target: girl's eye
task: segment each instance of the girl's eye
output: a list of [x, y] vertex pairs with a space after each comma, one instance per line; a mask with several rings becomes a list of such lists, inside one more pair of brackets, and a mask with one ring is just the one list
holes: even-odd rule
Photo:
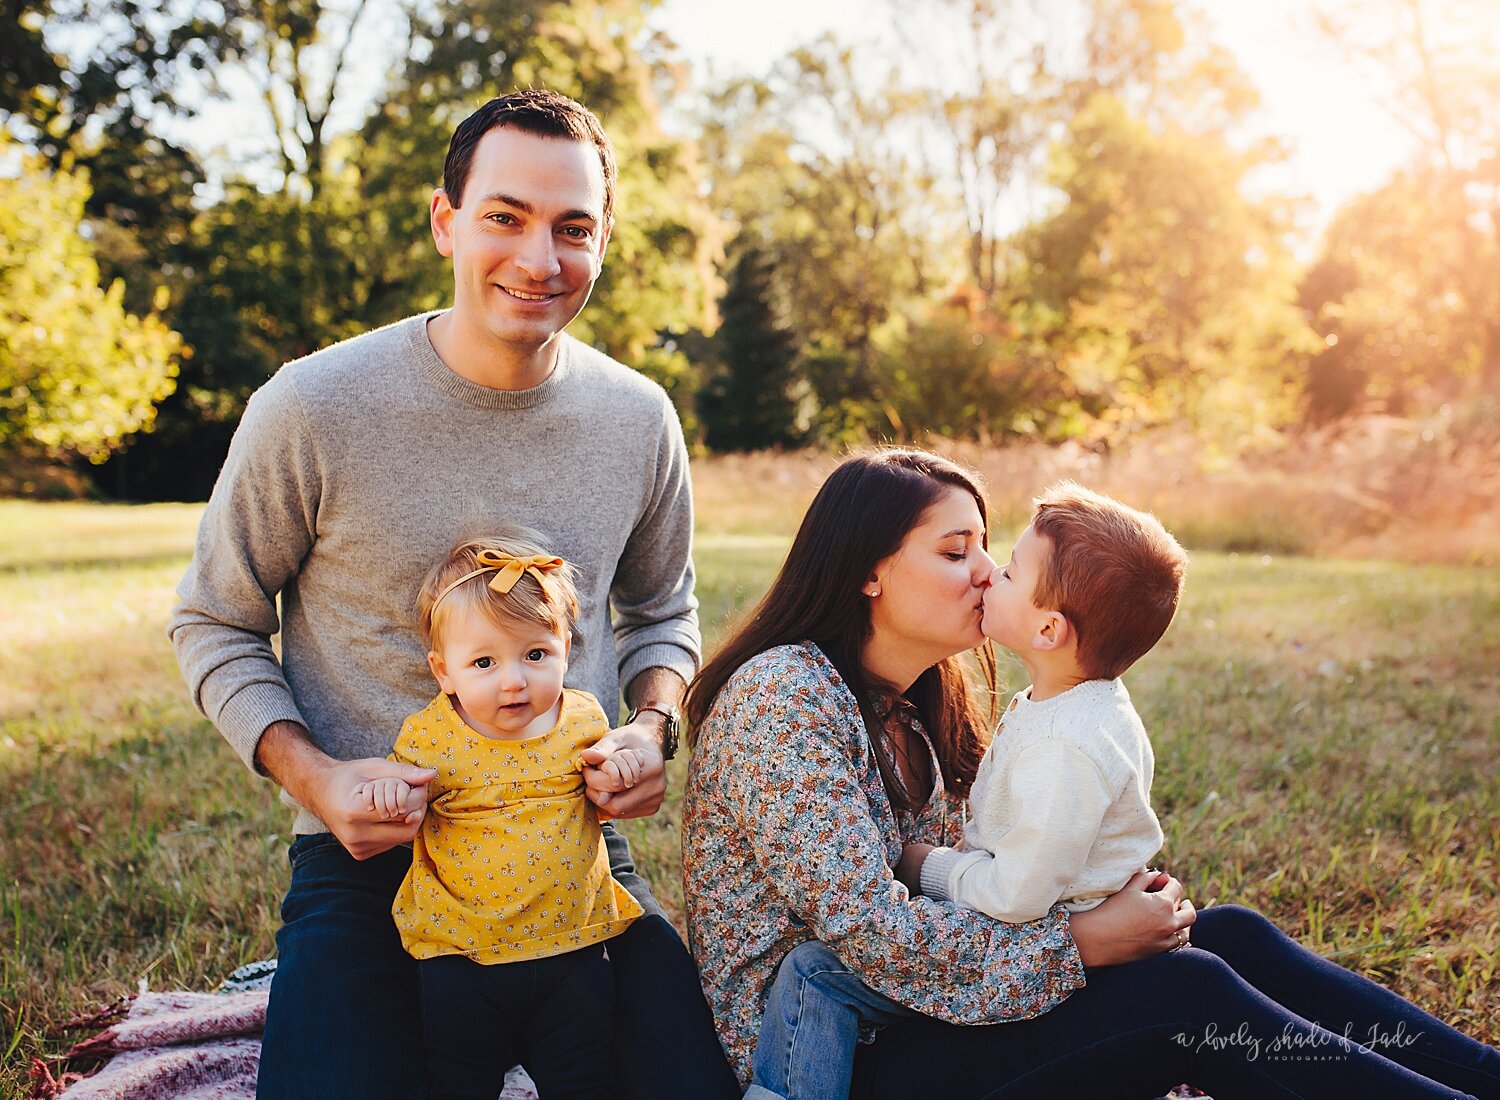
[[477, 668], [482, 670], [487, 669], [492, 666], [493, 662], [491, 658], [487, 657], [481, 657], [475, 660], [474, 665]]
[[543, 660], [547, 657], [547, 652], [540, 648], [535, 648], [527, 652], [526, 659], [531, 662], [539, 662]]

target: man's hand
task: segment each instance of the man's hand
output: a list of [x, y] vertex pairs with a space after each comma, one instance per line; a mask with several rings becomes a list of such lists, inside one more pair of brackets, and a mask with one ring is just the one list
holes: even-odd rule
[[[650, 816], [659, 809], [666, 790], [666, 780], [657, 727], [659, 718], [648, 712], [634, 723], [619, 727], [582, 752], [586, 793], [605, 818], [628, 818]], [[625, 781], [631, 775], [634, 781]]]
[[[304, 728], [293, 722], [277, 722], [266, 728], [255, 753], [263, 768], [287, 790], [296, 801], [318, 817], [356, 860], [365, 860], [413, 839], [426, 813], [426, 786], [437, 772], [376, 757], [343, 762], [333, 760], [311, 743]], [[408, 786], [404, 815], [393, 820], [384, 818], [365, 792], [365, 784], [397, 779]]]
[[1070, 928], [1085, 969], [1134, 961], [1187, 945], [1190, 927], [1196, 919], [1195, 906], [1186, 897], [1181, 883], [1163, 872], [1147, 870], [1134, 875], [1125, 886], [1094, 909], [1074, 914], [1070, 917]]

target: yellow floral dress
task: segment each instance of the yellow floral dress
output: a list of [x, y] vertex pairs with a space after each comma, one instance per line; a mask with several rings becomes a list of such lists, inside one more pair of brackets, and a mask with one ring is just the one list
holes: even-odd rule
[[391, 909], [406, 949], [417, 960], [458, 953], [483, 964], [514, 962], [566, 953], [620, 934], [643, 909], [612, 877], [595, 807], [585, 796], [579, 753], [609, 731], [607, 718], [591, 694], [566, 689], [557, 726], [544, 734], [520, 740], [490, 739], [467, 726], [445, 693], [405, 721], [390, 758], [439, 771], [429, 787], [428, 813], [413, 845], [413, 861]]

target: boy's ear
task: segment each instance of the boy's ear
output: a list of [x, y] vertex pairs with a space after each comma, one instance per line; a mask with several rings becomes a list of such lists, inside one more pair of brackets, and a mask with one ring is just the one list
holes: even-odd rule
[[1069, 620], [1060, 611], [1047, 611], [1042, 613], [1043, 619], [1032, 641], [1032, 649], [1044, 652], [1054, 652], [1065, 648], [1073, 638], [1074, 632]]
[[435, 651], [428, 651], [427, 658], [429, 667], [441, 690], [447, 694], [452, 694], [453, 692], [447, 672], [445, 663], [441, 655]]

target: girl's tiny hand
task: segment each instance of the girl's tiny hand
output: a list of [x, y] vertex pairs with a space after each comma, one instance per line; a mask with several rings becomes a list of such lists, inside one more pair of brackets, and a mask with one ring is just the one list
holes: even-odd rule
[[386, 820], [392, 820], [404, 817], [415, 807], [409, 807], [408, 802], [412, 800], [413, 788], [404, 781], [391, 777], [386, 777], [361, 783], [357, 795], [367, 810]]

